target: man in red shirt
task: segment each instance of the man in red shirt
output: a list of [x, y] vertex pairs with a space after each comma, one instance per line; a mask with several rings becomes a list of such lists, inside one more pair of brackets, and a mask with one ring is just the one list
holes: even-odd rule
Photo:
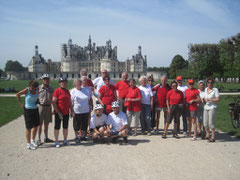
[[194, 80], [190, 79], [189, 81], [188, 79], [188, 86], [189, 88], [185, 91], [185, 95], [186, 101], [187, 109], [188, 125], [188, 136], [191, 137], [191, 133], [192, 123], [194, 127], [194, 135], [192, 139], [190, 140], [196, 140], [197, 138], [197, 125], [196, 121], [197, 103], [201, 101], [200, 99], [199, 92], [195, 87], [194, 89]]
[[174, 80], [171, 84], [172, 90], [168, 91], [166, 98], [167, 100], [166, 102], [168, 110], [168, 117], [167, 122], [165, 126], [164, 133], [163, 132], [162, 138], [166, 138], [166, 135], [168, 128], [171, 123], [173, 118], [174, 118], [174, 126], [173, 137], [178, 138], [180, 137], [177, 134], [177, 128], [179, 121], [180, 116], [183, 106], [184, 99], [184, 95], [181, 91], [177, 89], [177, 82], [175, 81]]
[[129, 85], [128, 76], [127, 72], [123, 72], [122, 75], [122, 80], [117, 82], [115, 85], [115, 87], [118, 93], [118, 100], [120, 104], [121, 110], [125, 113], [126, 113], [126, 109], [124, 105], [124, 102], [128, 91]]
[[156, 97], [156, 109], [155, 109], [157, 113], [156, 125], [156, 129], [154, 130], [154, 134], [158, 134], [159, 124], [160, 114], [162, 110], [164, 114], [164, 125], [166, 124], [168, 111], [167, 109], [166, 98], [168, 92], [171, 88], [167, 83], [168, 80], [166, 76], [162, 76], [161, 79], [161, 84], [156, 85], [156, 86], [152, 89], [154, 94], [156, 94], [155, 99]]

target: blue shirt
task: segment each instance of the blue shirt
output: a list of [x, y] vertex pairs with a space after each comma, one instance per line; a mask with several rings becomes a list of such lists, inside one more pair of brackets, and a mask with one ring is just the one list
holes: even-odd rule
[[25, 96], [25, 108], [28, 109], [36, 109], [37, 107], [38, 91], [37, 93], [37, 90], [35, 94], [31, 94], [30, 90], [28, 89], [30, 88], [27, 88], [28, 90], [27, 94]]

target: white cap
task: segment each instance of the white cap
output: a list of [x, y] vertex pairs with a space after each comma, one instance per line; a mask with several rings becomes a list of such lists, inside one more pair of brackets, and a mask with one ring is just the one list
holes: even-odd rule
[[103, 109], [104, 107], [100, 104], [96, 104], [94, 108], [95, 110], [99, 109]]
[[41, 78], [43, 79], [48, 78], [49, 80], [49, 76], [46, 72], [45, 74], [43, 74]]
[[203, 83], [204, 85], [204, 81], [202, 80], [201, 79], [198, 83], [198, 84]]
[[120, 107], [120, 105], [118, 101], [114, 101], [114, 103], [113, 101], [111, 107]]

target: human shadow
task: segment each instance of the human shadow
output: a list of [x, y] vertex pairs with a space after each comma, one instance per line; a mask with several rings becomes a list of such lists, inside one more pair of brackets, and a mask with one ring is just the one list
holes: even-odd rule
[[240, 142], [240, 138], [238, 137], [232, 136], [228, 133], [220, 132], [221, 131], [216, 131], [215, 134], [215, 139], [219, 142]]

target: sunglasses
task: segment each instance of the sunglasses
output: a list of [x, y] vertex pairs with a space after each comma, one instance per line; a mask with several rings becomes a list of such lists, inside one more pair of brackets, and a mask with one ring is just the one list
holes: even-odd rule
[[150, 82], [154, 80], [148, 80]]
[[206, 83], [210, 84], [214, 84], [213, 83], [212, 81], [210, 81]]
[[189, 83], [189, 85], [195, 85], [193, 83]]
[[105, 79], [104, 81], [109, 81], [109, 79]]
[[108, 72], [102, 72], [102, 74], [106, 74]]
[[177, 87], [177, 85], [172, 85], [172, 87]]

